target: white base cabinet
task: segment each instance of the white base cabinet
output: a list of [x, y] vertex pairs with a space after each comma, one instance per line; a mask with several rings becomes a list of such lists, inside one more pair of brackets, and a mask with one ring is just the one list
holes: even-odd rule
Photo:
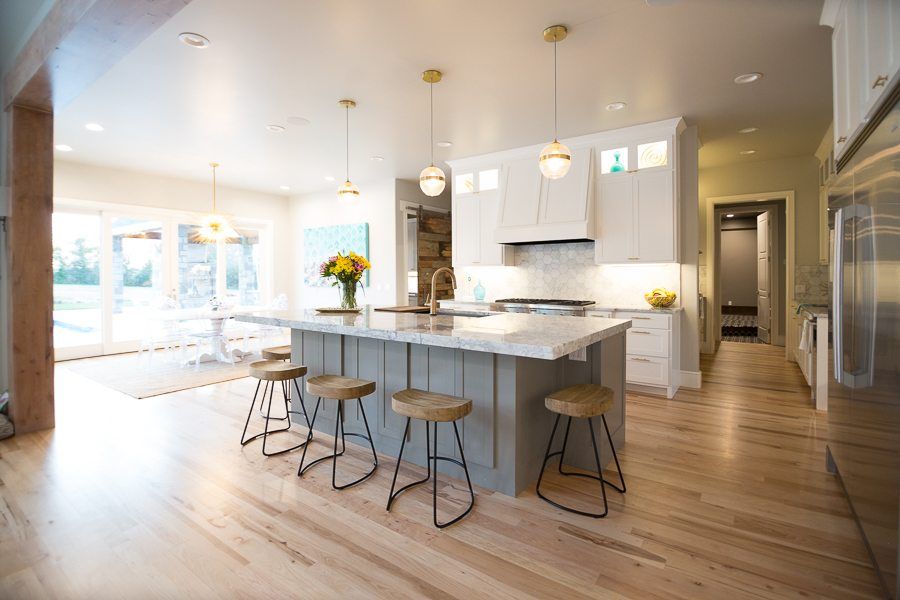
[[660, 394], [672, 399], [680, 386], [680, 313], [651, 313], [614, 310], [589, 309], [586, 313], [588, 317], [607, 317], [632, 320], [632, 326], [626, 333], [626, 384], [630, 390]]

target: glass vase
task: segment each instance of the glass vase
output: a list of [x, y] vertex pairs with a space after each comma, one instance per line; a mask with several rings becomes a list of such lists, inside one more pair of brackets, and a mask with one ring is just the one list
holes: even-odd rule
[[339, 286], [341, 291], [341, 308], [346, 309], [357, 309], [356, 294], [357, 281], [349, 281], [347, 282], [341, 282]]

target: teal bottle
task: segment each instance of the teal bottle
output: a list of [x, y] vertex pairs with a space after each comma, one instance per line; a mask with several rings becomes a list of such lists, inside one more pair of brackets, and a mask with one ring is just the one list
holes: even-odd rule
[[610, 168], [610, 172], [621, 172], [625, 170], [625, 168], [621, 161], [621, 157], [620, 152], [616, 151], [618, 152], [614, 152], [614, 163]]
[[480, 280], [479, 280], [473, 291], [475, 300], [480, 302], [484, 300], [485, 296], [485, 289]]

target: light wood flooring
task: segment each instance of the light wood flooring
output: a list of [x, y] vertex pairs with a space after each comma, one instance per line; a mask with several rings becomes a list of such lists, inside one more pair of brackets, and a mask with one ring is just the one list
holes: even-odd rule
[[[716, 356], [703, 358], [704, 386], [701, 391], [681, 390], [673, 400], [630, 393], [627, 402], [627, 442], [620, 455], [629, 493], [611, 493], [611, 516], [599, 521], [555, 510], [529, 490], [516, 499], [479, 489], [474, 512], [459, 524], [438, 532], [431, 524], [430, 490], [419, 488], [400, 497], [390, 514], [383, 510], [394, 462], [384, 458], [376, 475], [362, 485], [340, 492], [331, 491], [329, 466], [313, 468], [302, 480], [295, 477], [299, 453], [264, 459], [255, 443], [241, 449], [238, 443], [253, 382], [237, 380], [141, 400], [132, 399], [60, 368], [57, 377], [57, 429], [0, 441], [0, 598], [285, 598], [678, 598], [873, 598], [880, 594], [867, 555], [836, 480], [824, 470], [825, 415], [813, 411], [797, 367], [783, 360], [783, 349], [762, 345], [724, 343]], [[550, 473], [547, 488], [576, 502], [587, 502], [596, 482], [561, 480]], [[458, 481], [441, 489], [441, 500], [460, 508], [466, 498]], [[353, 446], [345, 464], [358, 471], [366, 467], [364, 452]], [[419, 470], [400, 469], [407, 482]]]

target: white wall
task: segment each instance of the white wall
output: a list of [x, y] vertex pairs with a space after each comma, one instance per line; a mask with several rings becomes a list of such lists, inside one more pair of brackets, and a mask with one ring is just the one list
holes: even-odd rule
[[[54, 165], [54, 196], [56, 200], [65, 199], [120, 204], [203, 213], [211, 210], [211, 182], [199, 182], [139, 172], [57, 160]], [[289, 201], [287, 197], [232, 188], [217, 185], [217, 210], [231, 216], [267, 220], [273, 222], [273, 290], [275, 294], [291, 292], [291, 238]]]
[[757, 306], [757, 281], [755, 276], [757, 268], [756, 253], [757, 234], [755, 226], [751, 229], [723, 229], [721, 233], [721, 262], [728, 267], [722, 269], [721, 293], [722, 292], [721, 302], [723, 306], [731, 304], [738, 306]]
[[361, 192], [359, 198], [351, 201], [340, 200], [336, 194], [337, 184], [330, 190], [291, 197], [289, 210], [291, 271], [293, 276], [291, 303], [293, 307], [335, 306], [339, 304], [339, 292], [333, 287], [313, 287], [305, 285], [303, 275], [304, 253], [304, 229], [331, 225], [369, 223], [369, 259], [372, 264], [369, 287], [363, 292], [358, 292], [358, 301], [362, 303], [388, 305], [398, 305], [397, 274], [398, 251], [396, 190], [395, 179], [358, 184]]

